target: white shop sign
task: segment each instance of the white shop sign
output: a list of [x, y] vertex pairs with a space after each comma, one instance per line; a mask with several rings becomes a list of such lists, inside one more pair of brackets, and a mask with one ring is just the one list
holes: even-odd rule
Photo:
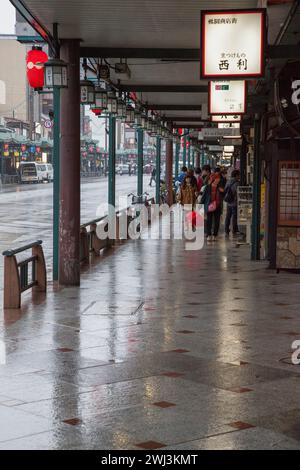
[[241, 120], [241, 115], [212, 115], [211, 117], [211, 121], [214, 122], [218, 122], [223, 123], [221, 122], [227, 123], [236, 122], [240, 122]]
[[210, 137], [219, 137], [228, 136], [232, 137], [233, 136], [237, 136], [240, 134], [240, 130], [239, 129], [231, 128], [224, 129], [214, 128], [203, 128], [201, 132], [203, 137], [203, 138]]
[[266, 16], [265, 9], [255, 9], [251, 10], [209, 11], [202, 11], [201, 16], [201, 78], [218, 78], [222, 77], [226, 78], [239, 77], [243, 78], [260, 77], [264, 75], [264, 67], [266, 24]]
[[224, 146], [228, 145], [241, 146], [242, 144], [242, 138], [238, 137], [240, 138], [223, 138], [219, 140], [220, 145], [224, 145]]
[[209, 84], [209, 114], [228, 114], [226, 115], [234, 114], [242, 114], [246, 112], [246, 82], [243, 80], [238, 80], [234, 81], [211, 81]]
[[227, 128], [233, 128], [240, 129], [240, 124], [238, 123], [218, 123], [218, 128], [224, 129]]
[[216, 152], [222, 152], [223, 150], [223, 146], [215, 145], [209, 145], [208, 148], [209, 151]]

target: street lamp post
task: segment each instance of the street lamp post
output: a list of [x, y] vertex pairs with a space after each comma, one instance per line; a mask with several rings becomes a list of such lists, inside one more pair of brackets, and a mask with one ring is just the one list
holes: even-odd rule
[[[53, 90], [53, 110], [54, 114], [53, 135], [53, 281], [58, 281], [59, 275], [59, 223], [60, 201], [60, 89], [68, 87], [67, 64], [56, 56], [44, 63], [44, 86]], [[54, 24], [53, 27], [55, 39], [57, 40], [57, 24]]]

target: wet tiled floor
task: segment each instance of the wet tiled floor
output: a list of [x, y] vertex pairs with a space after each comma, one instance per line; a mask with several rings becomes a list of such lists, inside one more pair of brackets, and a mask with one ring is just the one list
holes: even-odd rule
[[0, 318], [1, 359], [0, 370], [0, 449], [300, 449], [300, 366], [291, 364], [292, 341], [300, 338], [300, 315], [299, 275], [269, 271], [265, 262], [249, 262], [249, 247], [237, 248], [232, 241], [222, 241], [206, 246], [202, 251], [185, 251], [183, 241], [144, 240], [128, 242], [113, 249], [112, 253], [83, 271], [81, 287], [64, 289], [56, 292], [50, 284], [47, 299], [30, 302], [30, 295], [25, 293], [22, 312], [4, 312]]

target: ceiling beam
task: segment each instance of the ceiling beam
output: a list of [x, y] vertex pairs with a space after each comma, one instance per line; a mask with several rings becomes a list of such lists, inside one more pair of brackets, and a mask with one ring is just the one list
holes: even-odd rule
[[153, 110], [180, 111], [200, 111], [201, 109], [201, 105], [191, 105], [173, 104], [147, 104], [148, 108]]
[[207, 120], [202, 119], [201, 116], [197, 117], [179, 116], [166, 116], [166, 120], [172, 122], [204, 122]]
[[112, 48], [90, 47], [81, 47], [80, 50], [81, 57], [92, 58], [122, 58], [135, 59], [139, 58], [144, 59], [166, 59], [193, 60], [197, 61], [200, 60], [200, 49], [187, 49], [165, 48]]
[[25, 20], [41, 37], [46, 43], [48, 43], [54, 55], [58, 55], [59, 45], [55, 38], [53, 36], [47, 29], [31, 12], [26, 6], [22, 0], [10, 0], [10, 2]]
[[[81, 47], [80, 50], [81, 57], [92, 58], [114, 58], [119, 59], [123, 58], [134, 59], [150, 59], [173, 60], [183, 60], [200, 62], [200, 49], [153, 48], [112, 48], [90, 47]], [[300, 58], [300, 51], [299, 47], [296, 43], [295, 45], [269, 45], [266, 52], [266, 56], [271, 59], [295, 59]], [[15, 3], [21, 3], [16, 0], [12, 0]]]
[[[203, 127], [203, 125], [204, 121], [200, 121], [202, 122], [198, 124], [189, 124], [191, 125], [186, 124], [184, 127], [188, 129], [199, 129]], [[182, 128], [183, 126], [179, 124], [174, 123], [173, 128], [177, 129], [178, 128]]]
[[129, 85], [121, 85], [120, 90], [124, 92], [150, 92], [157, 93], [155, 92], [162, 93], [208, 93], [208, 85], [195, 85], [197, 86], [189, 85], [150, 85], [132, 84]]
[[268, 47], [268, 57], [271, 59], [299, 59], [300, 57], [300, 49], [298, 44], [294, 44], [296, 45], [273, 45]]

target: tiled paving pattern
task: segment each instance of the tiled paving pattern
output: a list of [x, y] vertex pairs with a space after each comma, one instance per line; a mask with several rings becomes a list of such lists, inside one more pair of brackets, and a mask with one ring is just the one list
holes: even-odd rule
[[265, 263], [249, 262], [249, 247], [238, 248], [230, 241], [207, 246], [201, 251], [185, 251], [182, 241], [156, 241], [129, 242], [114, 249], [114, 255], [106, 256], [83, 273], [81, 287], [65, 289], [55, 292], [50, 285], [46, 301], [30, 303], [28, 294], [21, 314], [14, 312], [2, 313], [0, 319], [1, 358], [0, 371], [0, 423], [0, 449], [300, 449], [300, 366], [291, 365], [291, 341], [300, 338], [300, 300], [298, 275], [282, 272], [278, 275], [267, 269]]

